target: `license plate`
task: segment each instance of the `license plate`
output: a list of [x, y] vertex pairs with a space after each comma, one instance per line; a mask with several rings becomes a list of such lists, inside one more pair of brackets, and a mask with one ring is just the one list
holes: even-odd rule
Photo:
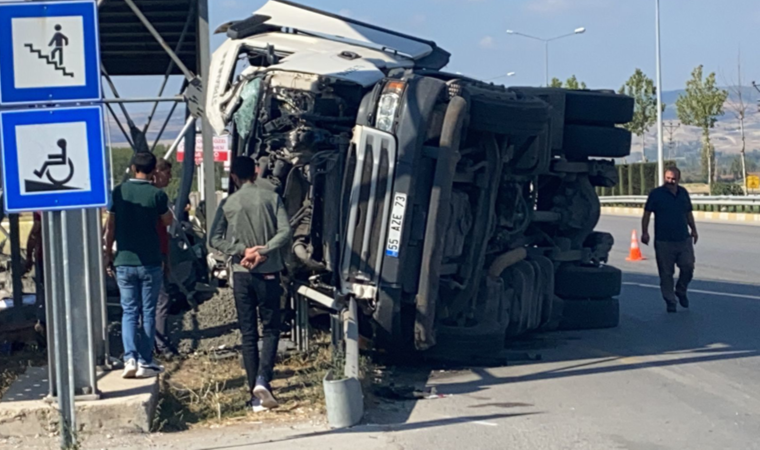
[[392, 257], [398, 258], [399, 254], [402, 230], [406, 206], [407, 197], [406, 194], [396, 193], [393, 199], [393, 204], [391, 212], [386, 250], [386, 255]]

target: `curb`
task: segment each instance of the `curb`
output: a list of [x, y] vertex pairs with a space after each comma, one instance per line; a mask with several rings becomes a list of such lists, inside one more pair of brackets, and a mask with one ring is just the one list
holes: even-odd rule
[[[760, 214], [744, 213], [712, 212], [694, 211], [693, 212], [696, 221], [707, 221], [739, 224], [760, 226]], [[643, 213], [643, 208], [619, 207], [602, 207], [602, 214], [630, 216], [636, 216], [640, 217]]]

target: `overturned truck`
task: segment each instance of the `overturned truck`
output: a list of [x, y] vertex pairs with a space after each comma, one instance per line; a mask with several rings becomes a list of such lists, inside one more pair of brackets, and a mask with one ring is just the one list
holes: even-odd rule
[[498, 86], [442, 71], [451, 55], [431, 42], [280, 0], [271, 0], [251, 17], [219, 27], [230, 38], [214, 53], [206, 112], [215, 131], [232, 133], [234, 153], [254, 158], [259, 168], [258, 185], [280, 192], [289, 213], [294, 234], [288, 280], [292, 292], [340, 301], [351, 295], [358, 301], [377, 347], [400, 352], [414, 349], [456, 355], [491, 354], [504, 347], [504, 340], [536, 330], [602, 328], [618, 325], [621, 271], [606, 264], [613, 240], [611, 235], [594, 231], [601, 213], [595, 187], [615, 186], [618, 176], [611, 158], [629, 155], [631, 134], [617, 125], [632, 120], [633, 99], [606, 91]]

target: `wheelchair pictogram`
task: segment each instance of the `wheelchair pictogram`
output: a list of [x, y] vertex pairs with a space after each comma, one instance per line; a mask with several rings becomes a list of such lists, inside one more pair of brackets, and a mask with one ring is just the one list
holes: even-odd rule
[[[45, 161], [40, 169], [34, 171], [34, 175], [38, 178], [42, 179], [45, 175], [47, 177], [48, 181], [56, 187], [63, 187], [73, 178], [75, 171], [72, 160], [67, 155], [67, 141], [64, 139], [59, 139], [56, 144], [60, 149], [60, 153], [48, 154], [48, 159]], [[50, 170], [50, 166], [68, 166], [68, 175], [63, 179], [55, 179]]]

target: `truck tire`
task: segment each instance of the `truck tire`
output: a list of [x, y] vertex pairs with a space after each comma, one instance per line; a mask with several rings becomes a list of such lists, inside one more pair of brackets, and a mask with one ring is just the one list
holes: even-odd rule
[[428, 351], [428, 355], [440, 359], [447, 359], [456, 360], [481, 358], [496, 354], [504, 349], [505, 341], [505, 332], [496, 321], [469, 327], [446, 326], [439, 323], [436, 328], [436, 345]]
[[582, 330], [612, 328], [618, 326], [620, 318], [619, 301], [617, 298], [607, 298], [603, 299], [577, 299], [571, 300], [565, 299], [563, 307], [563, 314], [559, 329], [562, 330]]
[[576, 160], [591, 157], [616, 158], [629, 156], [631, 148], [631, 132], [621, 128], [571, 124], [565, 126], [563, 149], [566, 157], [570, 160]]
[[622, 282], [622, 272], [618, 269], [612, 266], [606, 265], [598, 267], [591, 267], [571, 265], [567, 265], [560, 268], [555, 275], [555, 294], [565, 299], [592, 299], [614, 297], [620, 294]]
[[527, 135], [531, 136], [542, 133], [547, 127], [549, 123], [549, 105], [537, 98], [521, 96], [517, 98], [492, 98], [485, 95], [473, 95], [470, 100], [470, 129], [483, 132], [490, 132], [498, 134]]
[[533, 257], [533, 262], [539, 266], [537, 283], [541, 296], [540, 324], [536, 327], [543, 327], [551, 321], [553, 314], [554, 296], [555, 270], [554, 265], [550, 259], [542, 256], [543, 257]]
[[564, 312], [564, 305], [565, 301], [559, 297], [555, 295], [552, 300], [551, 316], [549, 321], [545, 324], [543, 326], [540, 331], [554, 331], [558, 330], [561, 324]]
[[633, 118], [634, 102], [633, 98], [608, 91], [576, 90], [553, 88], [518, 87], [513, 89], [541, 98], [549, 102], [555, 108], [562, 108], [561, 94], [564, 94], [564, 117], [565, 123], [578, 124], [610, 125], [629, 123]]
[[588, 124], [598, 124], [607, 125], [628, 123], [633, 119], [634, 101], [632, 97], [617, 94], [610, 92], [605, 92], [583, 90], [569, 91], [566, 97], [565, 123]]
[[507, 335], [511, 337], [518, 336], [524, 334], [530, 330], [530, 322], [535, 310], [535, 303], [536, 273], [533, 265], [526, 261], [520, 261], [502, 275], [505, 285], [513, 287], [515, 291], [514, 303], [512, 305], [509, 327], [507, 329]]

